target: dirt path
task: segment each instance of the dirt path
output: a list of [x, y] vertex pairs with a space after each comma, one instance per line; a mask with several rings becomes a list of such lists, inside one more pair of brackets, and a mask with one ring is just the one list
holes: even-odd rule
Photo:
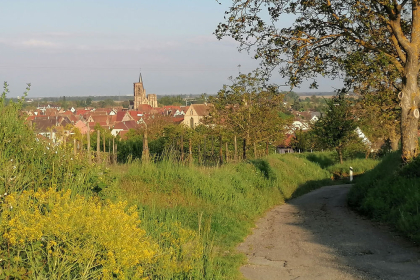
[[237, 248], [248, 256], [249, 263], [239, 269], [247, 279], [263, 280], [274, 279], [402, 279], [420, 279], [420, 250], [388, 230], [357, 215], [347, 208], [346, 201], [346, 196], [349, 190], [349, 184], [322, 188], [273, 209], [257, 222], [257, 226], [253, 233]]

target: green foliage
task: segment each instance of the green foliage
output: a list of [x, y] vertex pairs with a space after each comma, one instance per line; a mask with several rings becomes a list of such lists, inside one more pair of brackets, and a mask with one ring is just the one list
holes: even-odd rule
[[418, 210], [420, 202], [419, 173], [418, 174], [419, 159], [417, 158], [411, 163], [402, 167], [400, 163], [400, 152], [395, 152], [389, 154], [378, 164], [376, 168], [368, 172], [358, 180], [355, 186], [351, 189], [348, 199], [349, 205], [364, 214], [373, 219], [387, 223], [394, 227], [408, 237], [417, 242], [420, 242], [420, 214]]
[[356, 142], [358, 139], [355, 130], [358, 126], [352, 111], [351, 102], [341, 94], [327, 101], [328, 110], [313, 126], [313, 134], [317, 137], [316, 140], [319, 144], [319, 146], [325, 149], [335, 149], [342, 164], [343, 159], [343, 154], [346, 148], [352, 143]]

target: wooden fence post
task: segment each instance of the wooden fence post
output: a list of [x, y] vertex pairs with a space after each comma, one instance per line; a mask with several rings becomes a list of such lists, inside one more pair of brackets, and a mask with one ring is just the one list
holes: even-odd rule
[[90, 127], [88, 127], [87, 134], [87, 148], [88, 162], [91, 163], [91, 158], [90, 147], [91, 149], [90, 144]]
[[237, 162], [238, 162], [238, 155], [237, 142], [237, 138], [235, 134], [234, 139], [234, 161]]
[[189, 143], [189, 164], [191, 165], [193, 163], [192, 148], [192, 140], [190, 136]]
[[181, 134], [180, 146], [181, 148], [181, 162], [185, 161], [184, 160], [184, 154], [183, 139], [183, 131]]
[[226, 156], [225, 161], [227, 164], [229, 161], [229, 153], [228, 142], [225, 143], [226, 147], [226, 151], [224, 152], [226, 152]]
[[97, 130], [97, 161], [99, 164], [100, 160], [100, 130]]
[[149, 153], [148, 142], [147, 127], [144, 132], [143, 143], [142, 160], [144, 162], [148, 162], [149, 160]]
[[223, 147], [222, 142], [223, 138], [222, 140], [222, 135], [219, 135], [219, 158], [221, 166], [223, 163]]
[[115, 137], [113, 137], [112, 142], [113, 151], [112, 152], [112, 159], [113, 163], [116, 163], [115, 158]]

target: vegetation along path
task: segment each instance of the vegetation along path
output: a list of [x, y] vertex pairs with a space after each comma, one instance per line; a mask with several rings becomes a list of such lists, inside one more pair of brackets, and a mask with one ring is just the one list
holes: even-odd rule
[[346, 200], [350, 185], [337, 185], [322, 188], [290, 201], [286, 204], [277, 207], [268, 212], [265, 217], [258, 221], [257, 226], [253, 233], [239, 246], [239, 250], [247, 254], [248, 264], [242, 267], [241, 271], [246, 278], [251, 279], [386, 279], [420, 279], [420, 250], [416, 247], [382, 227], [367, 220], [348, 209]]

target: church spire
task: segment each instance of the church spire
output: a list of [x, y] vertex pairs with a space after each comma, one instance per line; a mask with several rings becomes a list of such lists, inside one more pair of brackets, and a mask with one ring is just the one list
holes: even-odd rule
[[143, 83], [142, 78], [142, 76], [140, 72], [139, 79], [139, 83]]

